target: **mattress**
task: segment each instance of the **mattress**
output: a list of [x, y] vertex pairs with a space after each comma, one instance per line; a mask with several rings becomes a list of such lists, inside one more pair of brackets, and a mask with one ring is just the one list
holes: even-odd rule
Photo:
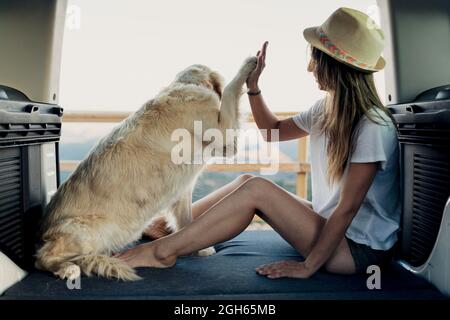
[[290, 279], [286, 278], [273, 280], [258, 275], [254, 269], [261, 264], [283, 260], [302, 260], [298, 253], [274, 231], [266, 230], [262, 231], [246, 231], [231, 240], [216, 245], [217, 254], [207, 257], [188, 256], [179, 258], [175, 267], [164, 269], [138, 268], [138, 274], [144, 279], [134, 282], [125, 282], [94, 277], [81, 277], [78, 288], [69, 289], [65, 281], [57, 279], [51, 274], [35, 270], [30, 272], [27, 277], [7, 290], [0, 299], [162, 299], [254, 299], [258, 300], [271, 299], [337, 299], [341, 300], [354, 299], [438, 299], [444, 298], [435, 287], [395, 263], [381, 273], [381, 289], [368, 289], [366, 282], [369, 275], [336, 275], [321, 271], [308, 279]]

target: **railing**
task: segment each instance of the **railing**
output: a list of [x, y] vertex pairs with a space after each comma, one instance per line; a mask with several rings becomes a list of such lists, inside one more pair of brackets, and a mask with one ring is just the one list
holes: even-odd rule
[[[306, 175], [310, 170], [310, 164], [306, 162], [307, 158], [307, 139], [299, 139], [297, 149], [298, 158], [297, 161], [287, 162], [279, 164], [278, 171], [283, 172], [293, 172], [297, 174], [296, 185], [296, 191], [297, 195], [303, 198], [307, 198], [307, 180]], [[121, 121], [131, 114], [127, 112], [77, 112], [69, 113], [65, 112], [63, 119], [63, 123], [74, 122], [82, 123], [95, 122], [105, 122], [112, 123]], [[257, 172], [263, 168], [267, 168], [269, 166], [265, 164], [244, 164], [237, 163], [233, 164], [209, 164], [205, 170], [215, 172]], [[71, 161], [64, 160], [60, 161], [60, 171], [73, 171], [79, 163], [79, 161]], [[294, 116], [296, 113], [288, 112], [274, 113], [281, 119]], [[255, 122], [251, 114], [248, 118], [248, 122]]]

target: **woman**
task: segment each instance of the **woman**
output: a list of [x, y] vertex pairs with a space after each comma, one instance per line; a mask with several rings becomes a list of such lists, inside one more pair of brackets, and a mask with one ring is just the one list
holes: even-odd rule
[[326, 98], [317, 102], [308, 110], [290, 119], [280, 120], [271, 112], [263, 100], [258, 81], [265, 65], [267, 41], [257, 55], [259, 64], [247, 81], [249, 99], [256, 124], [260, 129], [279, 130], [279, 137], [281, 141], [310, 136], [313, 198], [312, 204], [286, 191], [264, 178], [244, 175], [193, 204], [194, 222], [178, 232], [129, 250], [118, 256], [132, 266], [168, 267], [174, 265], [178, 256], [185, 255], [236, 236], [248, 226], [256, 213], [268, 223], [304, 257], [305, 261], [283, 261], [261, 266], [256, 269], [259, 274], [272, 278], [287, 277], [308, 278], [321, 268], [333, 273], [350, 274], [365, 272], [367, 267], [374, 264], [381, 266], [389, 261], [397, 236], [400, 214], [398, 170], [398, 149], [395, 127], [387, 109], [381, 103], [375, 88], [372, 73], [383, 68], [385, 63], [380, 55], [383, 47], [383, 34], [364, 13], [346, 8], [336, 10], [320, 27], [309, 28], [304, 31], [304, 37], [312, 47], [308, 71], [313, 73], [320, 89], [326, 91]]

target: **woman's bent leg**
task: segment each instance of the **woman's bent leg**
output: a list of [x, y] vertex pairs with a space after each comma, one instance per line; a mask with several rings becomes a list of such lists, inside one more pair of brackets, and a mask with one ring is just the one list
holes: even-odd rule
[[204, 213], [216, 203], [236, 189], [245, 182], [254, 176], [247, 174], [243, 174], [238, 177], [231, 182], [220, 188], [212, 192], [206, 196], [198, 200], [192, 204], [192, 214], [194, 220]]
[[[188, 254], [232, 238], [244, 230], [252, 220], [256, 212], [266, 221], [287, 241], [299, 252], [306, 257], [317, 240], [325, 221], [307, 205], [296, 197], [273, 183], [263, 178], [255, 177], [247, 180], [236, 189], [212, 206], [192, 223], [176, 233], [150, 243], [137, 247], [120, 256], [132, 266], [150, 266], [161, 267], [172, 265], [178, 256]], [[351, 273], [353, 262], [348, 246], [344, 238], [338, 249], [327, 264], [327, 269], [332, 272], [338, 272]]]

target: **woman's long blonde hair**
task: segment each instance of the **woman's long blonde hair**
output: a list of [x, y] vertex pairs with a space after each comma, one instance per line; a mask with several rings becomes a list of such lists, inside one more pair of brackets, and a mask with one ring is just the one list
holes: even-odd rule
[[335, 60], [316, 48], [312, 47], [311, 52], [314, 73], [321, 88], [329, 93], [325, 103], [325, 107], [319, 119], [319, 124], [323, 134], [327, 137], [328, 141], [327, 149], [328, 161], [328, 168], [327, 175], [329, 184], [333, 184], [339, 181], [342, 177], [348, 160], [353, 150], [354, 144], [353, 138], [358, 124], [363, 116], [376, 123], [380, 123], [380, 118], [370, 111], [381, 111], [388, 115], [393, 122], [393, 119], [390, 113], [380, 100], [374, 83], [373, 74], [357, 70]]

